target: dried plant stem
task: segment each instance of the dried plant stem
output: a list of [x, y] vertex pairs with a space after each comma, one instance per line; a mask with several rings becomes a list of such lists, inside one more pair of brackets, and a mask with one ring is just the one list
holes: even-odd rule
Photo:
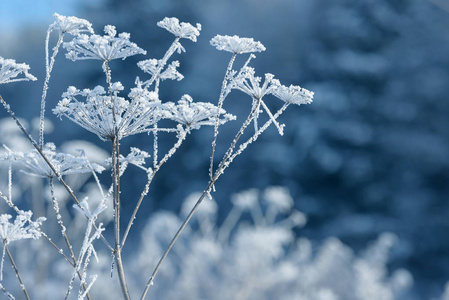
[[[16, 123], [20, 130], [22, 131], [33, 146], [38, 152], [56, 176], [56, 177], [61, 183], [78, 206], [83, 210], [85, 209], [80, 205], [80, 202], [75, 195], [73, 191], [63, 179], [61, 175], [55, 168], [42, 151], [34, 140], [29, 134], [15, 115], [10, 108], [10, 107], [6, 102], [0, 94], [0, 101], [9, 114]], [[111, 250], [113, 250], [112, 246], [108, 242], [101, 234], [101, 238], [107, 247]], [[94, 224], [95, 230], [98, 227]]]
[[[180, 39], [180, 37], [176, 37], [176, 38], [172, 44], [166, 52], [163, 57], [158, 63], [158, 67], [153, 75], [149, 81], [145, 84], [145, 88], [146, 88], [150, 87], [153, 82], [159, 77], [160, 73], [170, 57], [171, 57], [176, 50], [178, 46], [178, 43]], [[156, 86], [157, 90], [158, 86]]]
[[127, 285], [121, 256], [120, 233], [120, 182], [119, 159], [119, 146], [118, 137], [115, 137], [113, 141], [112, 159], [113, 165], [114, 201], [114, 225], [115, 247], [113, 251], [117, 267], [117, 271], [123, 295], [125, 300], [130, 300], [130, 297]]
[[210, 173], [210, 178], [212, 181], [213, 173], [213, 168], [215, 151], [217, 138], [219, 131], [218, 132], [219, 122], [220, 110], [221, 110], [224, 102], [227, 85], [229, 78], [228, 78], [233, 66], [233, 64], [237, 55], [238, 54], [234, 53], [228, 65], [222, 85], [218, 102], [218, 112], [216, 116], [214, 128], [214, 138], [212, 144], [212, 151], [210, 164], [209, 175]]
[[[71, 264], [75, 267], [77, 264], [77, 260], [73, 251], [73, 248], [71, 244], [67, 235], [66, 229], [63, 223], [61, 213], [60, 215], [59, 207], [54, 192], [53, 178], [51, 176], [49, 179], [50, 190], [51, 192], [51, 197], [53, 205], [57, 219], [57, 221], [61, 228], [61, 232], [63, 236], [70, 253], [73, 263]], [[86, 295], [89, 300], [91, 299], [90, 295], [87, 290], [87, 286], [84, 282], [82, 286], [85, 292], [86, 290]], [[80, 279], [82, 279], [82, 275], [79, 270], [77, 273]]]
[[158, 164], [156, 160], [154, 163], [154, 168], [144, 188], [138, 201], [131, 217], [129, 221], [122, 240], [121, 247], [123, 247], [129, 233], [130, 229], [133, 224], [134, 220], [142, 202], [144, 197], [148, 194], [149, 188], [156, 174], [161, 167], [176, 151], [181, 145], [185, 139], [187, 135], [183, 134], [178, 137], [178, 141], [174, 145], [167, 153]]
[[55, 61], [57, 55], [60, 47], [63, 41], [63, 34], [60, 34], [56, 45], [53, 49], [53, 53], [49, 63], [48, 55], [49, 43], [49, 38], [51, 31], [48, 31], [47, 34], [45, 46], [46, 54], [46, 76], [43, 88], [41, 103], [40, 120], [40, 124], [39, 145], [41, 149], [43, 149], [44, 141], [44, 123], [46, 98], [50, 77]]
[[8, 248], [6, 244], [5, 243], [4, 248], [5, 250], [11, 263], [14, 270], [19, 281], [21, 288], [24, 293], [27, 300], [30, 300], [30, 298], [24, 283], [18, 269]]
[[238, 141], [255, 116], [261, 99], [258, 99], [258, 101], [241, 127], [235, 137], [219, 166], [215, 173], [214, 177], [211, 179], [208, 185], [184, 221], [173, 238], [169, 245], [156, 266], [142, 294], [141, 299], [142, 300], [145, 298], [151, 285], [153, 284], [154, 279], [158, 272], [163, 262], [166, 258], [171, 249], [190, 220], [196, 211], [203, 200], [204, 200], [205, 196], [209, 194], [213, 186], [216, 181], [223, 173], [225, 168], [226, 168], [230, 165], [225, 163], [229, 158], [232, 154], [235, 147]]

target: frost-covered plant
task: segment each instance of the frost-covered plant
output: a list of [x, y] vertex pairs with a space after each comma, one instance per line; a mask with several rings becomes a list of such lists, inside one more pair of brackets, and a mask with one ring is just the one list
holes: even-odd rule
[[[293, 208], [294, 201], [285, 187], [270, 187], [262, 191], [254, 189], [241, 192], [232, 197], [233, 206], [222, 223], [217, 220], [218, 204], [213, 200], [207, 201], [198, 211], [192, 222], [188, 227], [181, 243], [174, 247], [174, 254], [167, 259], [166, 265], [154, 287], [154, 296], [165, 299], [264, 299], [339, 300], [407, 299], [406, 292], [412, 283], [413, 279], [408, 271], [401, 269], [390, 272], [387, 267], [389, 252], [397, 239], [392, 233], [384, 233], [365, 250], [359, 253], [355, 253], [336, 238], [329, 238], [318, 246], [316, 242], [304, 237], [296, 239], [294, 231], [300, 230], [306, 223], [306, 216]], [[132, 269], [136, 278], [144, 270], [155, 263], [168, 241], [164, 232], [174, 232], [182, 221], [182, 215], [187, 214], [198, 195], [192, 193], [183, 203], [180, 216], [167, 212], [160, 212], [150, 219], [143, 231], [138, 257]]]
[[[277, 120], [290, 104], [312, 103], [313, 93], [298, 86], [285, 87], [271, 74], [265, 74], [264, 79], [255, 75], [255, 70], [248, 65], [256, 56], [252, 53], [266, 50], [262, 43], [249, 38], [216, 35], [210, 43], [218, 49], [232, 53], [216, 104], [195, 101], [185, 93], [177, 103], [161, 99], [159, 92], [161, 80], [182, 80], [184, 76], [176, 70], [181, 64], [176, 60], [169, 62], [174, 53], [180, 54], [186, 50], [181, 43], [185, 39], [196, 42], [201, 30], [201, 24], [194, 26], [174, 18], [165, 18], [156, 24], [174, 35], [175, 39], [161, 59], [150, 58], [141, 61], [136, 65], [150, 77], [142, 81], [136, 75], [135, 86], [129, 87], [127, 96], [122, 96], [126, 88], [119, 82], [113, 82], [111, 61], [137, 55], [145, 55], [146, 51], [130, 41], [130, 33], [118, 33], [113, 25], [104, 26], [104, 35], [95, 34], [90, 23], [82, 19], [55, 14], [56, 21], [48, 27], [46, 41], [46, 73], [40, 105], [39, 138], [37, 143], [15, 115], [9, 104], [0, 95], [0, 101], [34, 148], [28, 152], [13, 151], [5, 144], [5, 153], [0, 155], [0, 160], [8, 164], [8, 195], [0, 194], [6, 204], [20, 215], [20, 210], [13, 200], [12, 169], [45, 178], [48, 186], [48, 196], [66, 248], [55, 243], [42, 231], [38, 231], [68, 263], [71, 268], [65, 299], [70, 296], [77, 280], [79, 280], [78, 299], [91, 299], [90, 291], [93, 283], [99, 278], [95, 275], [88, 281], [88, 268], [92, 255], [96, 256], [94, 241], [101, 239], [111, 254], [124, 299], [132, 299], [122, 257], [122, 251], [136, 216], [155, 176], [164, 163], [173, 156], [193, 129], [199, 129], [203, 126], [212, 126], [214, 130], [209, 169], [210, 179], [202, 193], [189, 204], [185, 218], [156, 265], [143, 289], [141, 299], [145, 299], [164, 260], [197, 210], [199, 217], [210, 218], [203, 212], [212, 202], [200, 205], [206, 197], [211, 199], [215, 183], [232, 162], [271, 125], [275, 126], [282, 136], [284, 125]], [[66, 57], [74, 62], [84, 60], [99, 60], [104, 73], [106, 85], [87, 88], [68, 87], [52, 112], [61, 119], [66, 118], [97, 136], [102, 142], [110, 142], [110, 156], [102, 166], [89, 161], [82, 150], [78, 156], [57, 152], [54, 144], [44, 142], [45, 112], [47, 91], [57, 55], [61, 47], [66, 50]], [[278, 198], [279, 190], [269, 190], [265, 193], [271, 208], [267, 211], [264, 231], [240, 231], [246, 234], [238, 242], [254, 248], [257, 244], [270, 253], [265, 259], [271, 260], [279, 256], [285, 244], [293, 240], [292, 233], [274, 225], [278, 214], [291, 207], [292, 200], [287, 197], [279, 202]], [[220, 161], [215, 160], [219, 127], [237, 118], [223, 109], [227, 96], [234, 90], [240, 90], [250, 98], [251, 108]], [[146, 173], [147, 180], [131, 216], [124, 216], [121, 210], [121, 178], [129, 165], [135, 165]], [[59, 203], [61, 195], [57, 190], [63, 188], [73, 201], [76, 209], [87, 222], [81, 244], [75, 249]], [[97, 191], [95, 199], [82, 199], [67, 181], [68, 174], [90, 173], [94, 177]], [[0, 83], [36, 79], [28, 73], [29, 66], [0, 58]], [[128, 155], [123, 155], [120, 146], [120, 141], [128, 136], [146, 133], [152, 143], [152, 163], [147, 163], [150, 153], [134, 147]], [[108, 205], [113, 208], [113, 243], [102, 235], [106, 227], [98, 221]], [[164, 155], [159, 153], [159, 140], [163, 134], [176, 135], [176, 141]], [[103, 185], [97, 176], [106, 167], [111, 168], [112, 182]], [[251, 53], [242, 67], [234, 69], [236, 55]], [[295, 225], [302, 220], [302, 214], [296, 213], [284, 221]], [[58, 39], [49, 56], [50, 35], [57, 32]], [[260, 243], [259, 238], [265, 235], [277, 241], [271, 245]], [[244, 206], [251, 207], [258, 201], [250, 200], [234, 206], [242, 211]], [[217, 236], [222, 243], [229, 238], [230, 233], [223, 229]], [[268, 106], [265, 98], [271, 98], [278, 103], [278, 111], [271, 111], [275, 104]], [[88, 202], [96, 202], [96, 209], [91, 213]], [[121, 228], [123, 216], [127, 218], [125, 230]], [[73, 36], [70, 41], [63, 41], [67, 35]], [[9, 297], [8, 293], [1, 284], [0, 288]], [[209, 222], [208, 227], [213, 228], [213, 222]], [[17, 78], [23, 72], [24, 78]], [[252, 123], [255, 130], [249, 128]], [[61, 185], [55, 185], [56, 179]], [[29, 296], [24, 288], [27, 300]], [[149, 270], [142, 270], [144, 275]]]

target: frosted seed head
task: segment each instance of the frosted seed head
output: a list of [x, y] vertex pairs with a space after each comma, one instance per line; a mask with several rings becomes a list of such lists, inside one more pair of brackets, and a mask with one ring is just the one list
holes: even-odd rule
[[173, 17], [172, 18], [166, 17], [162, 20], [157, 23], [158, 26], [165, 29], [173, 34], [179, 38], [185, 38], [190, 40], [196, 42], [201, 30], [201, 25], [198, 23], [194, 26], [189, 23], [183, 22], [180, 23], [178, 19]]
[[259, 52], [265, 51], [266, 49], [260, 41], [256, 41], [252, 38], [242, 38], [236, 35], [232, 36], [224, 35], [217, 35], [211, 39], [210, 44], [215, 47], [219, 50], [227, 51], [236, 54]]

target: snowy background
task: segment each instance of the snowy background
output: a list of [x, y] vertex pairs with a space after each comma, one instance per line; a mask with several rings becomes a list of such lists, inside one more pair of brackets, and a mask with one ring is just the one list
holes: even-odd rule
[[[105, 24], [114, 24], [118, 31], [131, 32], [131, 40], [147, 51], [151, 57], [161, 57], [170, 43], [171, 36], [156, 26], [156, 22], [167, 16], [174, 16], [183, 21], [202, 24], [203, 28], [198, 42], [186, 44], [187, 53], [179, 57], [184, 80], [163, 91], [162, 97], [174, 101], [187, 92], [200, 101], [214, 101], [218, 96], [228, 57], [207, 44], [215, 34], [248, 36], [261, 41], [268, 50], [257, 55], [254, 65], [259, 75], [270, 71], [285, 84], [298, 84], [315, 92], [314, 104], [287, 111], [282, 120], [286, 125], [285, 136], [280, 138], [274, 128], [244, 154], [218, 182], [215, 197], [219, 208], [217, 214], [218, 222], [223, 220], [231, 208], [229, 200], [231, 194], [251, 188], [263, 189], [270, 185], [286, 186], [295, 200], [295, 208], [308, 215], [308, 224], [295, 233], [319, 243], [330, 237], [336, 237], [357, 252], [385, 231], [397, 234], [398, 242], [391, 252], [388, 267], [409, 269], [414, 278], [413, 295], [418, 299], [432, 299], [442, 294], [445, 282], [449, 279], [449, 108], [449, 13], [439, 1], [412, 0], [346, 0], [336, 1], [314, 0], [232, 0], [228, 1], [184, 0], [138, 0], [132, 1], [104, 0], [95, 1], [0, 1], [0, 55], [30, 64], [32, 74], [42, 80], [44, 76], [44, 42], [47, 26], [53, 22], [53, 12], [87, 18], [99, 33]], [[147, 204], [139, 214], [136, 224], [143, 228], [153, 213], [165, 209], [180, 212], [182, 201], [189, 193], [203, 189], [207, 181], [211, 131], [196, 131], [177, 154], [160, 172]], [[54, 107], [68, 86], [91, 87], [104, 82], [99, 63], [74, 63], [60, 57], [49, 88], [48, 107]], [[39, 113], [41, 81], [1, 86], [1, 93], [10, 103], [18, 116], [31, 121]], [[56, 129], [46, 137], [58, 145], [69, 138], [96, 141], [96, 137], [73, 126], [70, 122], [51, 116]], [[137, 69], [131, 58], [114, 63], [116, 78], [126, 86], [132, 84]], [[131, 195], [143, 185], [145, 179], [138, 173], [127, 182], [122, 181], [124, 194]], [[140, 144], [143, 149], [142, 138], [131, 138], [122, 141], [122, 148]], [[242, 106], [236, 98], [230, 112], [239, 115]], [[133, 209], [133, 204], [124, 204], [123, 210]], [[108, 149], [109, 145], [97, 143], [101, 148]], [[0, 117], [7, 117], [2, 109]]]

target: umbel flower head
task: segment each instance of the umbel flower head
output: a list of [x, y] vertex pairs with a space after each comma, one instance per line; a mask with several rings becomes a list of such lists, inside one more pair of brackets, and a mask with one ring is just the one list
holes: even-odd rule
[[[44, 147], [42, 151], [46, 157], [50, 162], [57, 172], [61, 175], [80, 173], [88, 173], [94, 171], [101, 173], [104, 169], [102, 166], [89, 162], [85, 156], [75, 156], [65, 153], [57, 153], [55, 145], [52, 143], [47, 143]], [[10, 150], [4, 155], [0, 156], [0, 160], [10, 160], [19, 164], [22, 169], [21, 171], [28, 174], [40, 177], [54, 177], [55, 175], [53, 171], [37, 150], [34, 149], [26, 153], [18, 152], [11, 152]]]
[[236, 35], [232, 36], [225, 35], [225, 36], [220, 35], [216, 35], [215, 37], [211, 39], [210, 44], [215, 47], [219, 50], [224, 50], [236, 54], [259, 52], [265, 51], [266, 49], [260, 41], [256, 41], [252, 38], [242, 38]]
[[170, 102], [164, 104], [165, 108], [169, 114], [167, 118], [177, 122], [191, 129], [199, 129], [203, 125], [215, 126], [216, 118], [217, 115], [221, 115], [224, 117], [219, 120], [219, 124], [223, 124], [228, 121], [237, 119], [234, 115], [226, 113], [224, 109], [220, 109], [212, 104], [203, 102], [193, 102], [192, 97], [186, 94], [179, 100], [177, 104]]
[[[117, 95], [119, 91], [123, 90], [123, 87], [118, 81], [112, 85], [113, 98], [105, 92], [104, 87], [98, 86], [91, 90], [89, 89], [79, 90], [71, 85], [62, 96], [63, 98], [53, 110], [56, 115], [60, 117], [64, 116], [89, 131], [96, 134], [102, 141], [111, 140], [116, 136], [121, 139], [127, 136], [150, 131], [153, 125], [157, 123], [164, 115], [163, 108], [157, 94], [144, 89], [139, 85], [131, 90], [128, 96], [130, 100], [124, 98]], [[86, 98], [85, 102], [78, 101], [77, 97], [82, 97]], [[114, 118], [116, 126], [114, 128]]]
[[101, 60], [105, 62], [115, 59], [121, 58], [121, 59], [138, 54], [146, 54], [146, 51], [138, 47], [136, 44], [129, 41], [130, 35], [129, 33], [120, 33], [118, 36], [114, 26], [108, 25], [104, 27], [105, 35], [103, 36], [93, 34], [91, 35], [81, 34], [77, 36], [70, 42], [64, 43], [63, 46], [68, 52], [65, 56], [73, 61], [91, 59]]
[[8, 244], [12, 241], [23, 239], [38, 239], [41, 235], [39, 228], [46, 219], [45, 217], [41, 217], [34, 221], [31, 220], [32, 215], [31, 211], [20, 211], [13, 223], [12, 224], [9, 220], [13, 217], [8, 214], [4, 214], [0, 215], [0, 236], [4, 243]]
[[304, 104], [308, 104], [312, 103], [313, 99], [314, 92], [308, 90], [299, 86], [294, 85], [290, 85], [289, 87], [283, 85], [279, 85], [276, 89], [273, 90], [272, 94], [283, 101], [290, 104], [295, 104], [299, 105]]
[[269, 73], [265, 74], [265, 79], [263, 84], [261, 85], [262, 78], [255, 75], [255, 70], [250, 67], [243, 67], [241, 71], [232, 78], [229, 88], [232, 89], [237, 89], [245, 93], [250, 96], [254, 99], [262, 99], [266, 95], [271, 93], [278, 88], [280, 84], [278, 80], [274, 79], [274, 75]]
[[201, 24], [197, 23], [195, 27], [189, 23], [183, 22], [180, 23], [178, 19], [174, 17], [168, 18], [170, 17], [166, 17], [162, 20], [157, 23], [158, 26], [165, 29], [173, 34], [179, 38], [185, 38], [190, 40], [196, 42], [201, 30]]
[[68, 33], [72, 35], [76, 36], [83, 32], [85, 32], [93, 34], [94, 32], [92, 28], [92, 24], [86, 20], [82, 19], [72, 16], [68, 17], [60, 15], [56, 13], [54, 15], [56, 19], [54, 23], [49, 26], [49, 31], [57, 30], [61, 34]]
[[[32, 75], [28, 73], [30, 66], [24, 63], [17, 63], [12, 59], [5, 59], [0, 56], [0, 84], [22, 81], [26, 81], [30, 80], [34, 81], [38, 79]], [[23, 73], [24, 77], [20, 78], [16, 77], [22, 73]]]

